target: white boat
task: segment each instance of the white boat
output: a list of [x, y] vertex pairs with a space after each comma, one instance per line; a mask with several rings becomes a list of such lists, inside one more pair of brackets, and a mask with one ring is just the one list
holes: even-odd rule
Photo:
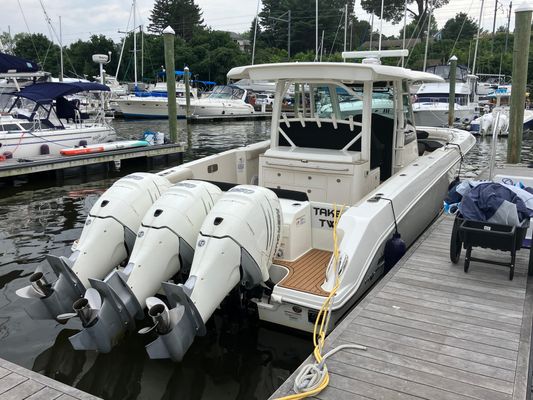
[[[478, 133], [483, 136], [486, 135], [492, 135], [495, 124], [497, 123], [497, 135], [503, 136], [507, 136], [509, 127], [510, 117], [510, 101], [512, 89], [512, 85], [498, 85], [486, 96], [490, 104], [485, 105], [486, 113], [473, 121], [471, 125], [471, 129], [474, 133]], [[523, 126], [523, 131], [533, 130], [533, 110], [528, 109], [524, 109]], [[490, 111], [490, 105], [494, 106]]]
[[[464, 154], [476, 144], [472, 134], [455, 128], [413, 127], [409, 88], [410, 81], [443, 81], [436, 75], [372, 63], [301, 63], [248, 65], [230, 70], [228, 78], [273, 81], [276, 85], [276, 99], [282, 99], [290, 85], [297, 84], [299, 102], [292, 117], [282, 111], [282, 101], [274, 101], [270, 140], [212, 155], [157, 173], [123, 177], [95, 203], [71, 257], [49, 257], [58, 279], [48, 283], [40, 270], [30, 278], [31, 285], [17, 291], [19, 296], [33, 299], [27, 311], [34, 317], [43, 318], [70, 311], [75, 299], [75, 312], [61, 317], [66, 318], [78, 315], [85, 329], [71, 339], [76, 348], [106, 351], [145, 314], [139, 311], [146, 304], [154, 323], [153, 329], [159, 337], [146, 347], [151, 358], [181, 359], [196, 336], [205, 333], [205, 323], [230, 291], [238, 291], [247, 304], [256, 307], [259, 319], [311, 333], [318, 313], [331, 290], [338, 285], [327, 330], [331, 330], [356, 301], [398, 260], [405, 245], [410, 246], [441, 211], [443, 200]], [[176, 217], [180, 211], [172, 208], [176, 201], [155, 201], [173, 184], [181, 184], [191, 196], [200, 181], [218, 186], [224, 193], [208, 188], [211, 200], [207, 203], [205, 190], [180, 212], [188, 217]], [[374, 88], [390, 86], [394, 107], [389, 117], [373, 111]], [[339, 104], [339, 91], [362, 99], [362, 110], [344, 116]], [[182, 267], [183, 283], [162, 283], [168, 302], [152, 297], [162, 276], [169, 274]], [[126, 265], [136, 235], [135, 256], [123, 271], [106, 276], [119, 264]], [[176, 231], [178, 218], [190, 224], [192, 231]], [[134, 270], [137, 285], [146, 285], [147, 291], [128, 286]], [[330, 113], [320, 112], [328, 98], [332, 107]], [[198, 231], [195, 243], [185, 238]], [[193, 219], [202, 214], [203, 223]], [[152, 239], [138, 240], [149, 234]]]
[[14, 158], [25, 158], [45, 154], [59, 155], [61, 149], [77, 146], [112, 141], [116, 139], [116, 134], [113, 128], [109, 126], [102, 113], [91, 119], [64, 97], [85, 91], [109, 91], [106, 86], [95, 83], [60, 83], [46, 82], [28, 86], [13, 94], [10, 108], [0, 116], [0, 152], [10, 152]]
[[[449, 103], [449, 82], [432, 82], [421, 84], [416, 93], [416, 99], [413, 105], [413, 111], [416, 124], [420, 126], [448, 126]], [[457, 66], [455, 93], [454, 118], [454, 126], [466, 127], [479, 115], [478, 106], [478, 100], [476, 92], [476, 76], [470, 75], [465, 67]], [[434, 73], [446, 79], [449, 78], [449, 65], [440, 65], [427, 68], [428, 72]]]
[[[248, 97], [248, 92], [245, 90], [233, 85], [216, 85], [208, 95], [199, 99], [194, 88], [191, 90], [190, 105], [190, 115], [199, 116], [240, 115], [253, 114], [254, 110], [253, 106], [246, 102]], [[153, 90], [150, 95], [142, 96], [136, 95], [132, 95], [115, 100], [119, 107], [125, 118], [168, 118], [168, 100], [166, 95], [154, 95]], [[186, 114], [186, 109], [185, 88], [182, 82], [176, 85], [176, 92], [177, 118], [185, 118]]]
[[[192, 107], [192, 115], [199, 116], [239, 115], [245, 115], [254, 114], [254, 108], [249, 102], [249, 95], [247, 90], [234, 85], [216, 85], [207, 96], [191, 103]], [[185, 106], [181, 103], [178, 108], [183, 114], [185, 111]]]
[[[168, 118], [168, 104], [166, 82], [158, 82], [155, 86], [151, 87], [147, 92], [139, 92], [115, 99], [114, 102], [125, 118]], [[186, 91], [184, 82], [176, 82], [176, 98], [178, 118], [185, 118], [185, 105], [186, 101], [185, 96]], [[196, 102], [198, 98], [196, 89], [191, 87], [190, 92], [191, 103]]]

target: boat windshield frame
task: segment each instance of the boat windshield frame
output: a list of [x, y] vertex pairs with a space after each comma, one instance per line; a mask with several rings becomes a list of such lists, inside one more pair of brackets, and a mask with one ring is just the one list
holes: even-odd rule
[[243, 98], [246, 94], [246, 90], [234, 85], [215, 85], [212, 90], [206, 98], [218, 100], [239, 100]]

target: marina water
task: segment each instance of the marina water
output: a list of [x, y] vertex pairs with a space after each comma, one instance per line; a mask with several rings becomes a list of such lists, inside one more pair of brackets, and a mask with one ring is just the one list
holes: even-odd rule
[[[138, 335], [130, 335], [109, 354], [74, 351], [68, 339], [82, 325], [75, 319], [63, 325], [53, 321], [32, 321], [25, 312], [14, 291], [25, 285], [37, 266], [46, 264], [45, 257], [47, 253], [69, 256], [71, 243], [78, 238], [88, 212], [100, 194], [105, 191], [124, 171], [105, 179], [83, 183], [78, 180], [66, 181], [63, 186], [58, 186], [52, 181], [27, 184], [22, 182], [16, 187], [2, 187], [0, 202], [0, 324], [0, 357], [106, 399], [266, 399], [312, 351], [311, 336], [261, 323], [251, 317], [240, 305], [239, 298], [230, 298], [208, 325], [208, 335], [196, 340], [181, 363], [150, 360], [143, 347], [149, 339]], [[187, 127], [180, 121], [181, 140], [189, 144], [183, 160], [188, 161], [235, 147], [269, 138], [270, 121], [247, 121], [216, 123], [194, 124]], [[491, 149], [491, 138], [478, 138], [478, 143], [466, 158], [462, 176], [471, 178], [488, 166]], [[167, 130], [167, 121], [114, 121], [118, 134], [125, 138], [137, 138], [146, 130]], [[533, 134], [525, 134], [522, 152], [523, 162], [532, 162]], [[505, 162], [507, 139], [499, 138], [497, 145], [497, 163]]]

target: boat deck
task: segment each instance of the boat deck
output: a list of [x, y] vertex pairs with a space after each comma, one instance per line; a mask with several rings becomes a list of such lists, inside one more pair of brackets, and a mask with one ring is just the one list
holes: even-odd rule
[[[533, 251], [522, 249], [518, 252], [514, 280], [510, 281], [508, 268], [473, 261], [467, 274], [463, 272], [464, 249], [458, 264], [450, 263], [449, 244], [453, 222], [453, 217], [443, 215], [419, 239], [402, 259], [328, 337], [324, 353], [341, 344], [353, 343], [366, 346], [367, 350], [344, 349], [329, 358], [327, 364], [330, 375], [330, 385], [314, 398], [327, 399], [382, 399], [513, 400], [530, 398], [530, 357], [533, 310], [533, 281], [528, 278], [528, 262], [533, 273]], [[476, 254], [509, 262], [510, 253], [478, 249]], [[295, 373], [273, 394], [275, 398], [291, 393]], [[315, 359], [309, 357], [305, 363]]]
[[59, 382], [30, 370], [24, 368], [5, 360], [0, 359], [0, 399], [5, 400], [17, 400], [21, 399], [34, 400], [99, 400], [99, 398]]
[[326, 271], [332, 252], [323, 250], [312, 249], [294, 261], [274, 260], [274, 264], [286, 267], [289, 271], [288, 275], [279, 283], [279, 286], [327, 297], [328, 293], [321, 289], [321, 286], [324, 282]]

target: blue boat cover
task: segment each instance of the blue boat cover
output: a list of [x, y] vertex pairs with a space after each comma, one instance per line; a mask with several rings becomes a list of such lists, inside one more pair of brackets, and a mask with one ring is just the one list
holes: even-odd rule
[[[184, 75], [184, 71], [176, 70], [175, 72], [175, 76], [182, 76]], [[161, 77], [166, 76], [166, 71], [160, 71], [157, 73], [158, 77]], [[192, 75], [190, 71], [189, 72], [189, 76], [191, 76]]]
[[50, 103], [55, 99], [61, 96], [66, 96], [85, 91], [108, 91], [110, 90], [108, 86], [93, 82], [75, 82], [71, 83], [51, 82], [46, 82], [42, 83], [37, 83], [23, 88], [21, 91], [14, 93], [14, 95], [32, 100], [38, 103], [44, 104], [45, 103]]
[[0, 52], [0, 73], [6, 73], [11, 70], [15, 70], [15, 72], [37, 72], [39, 69], [38, 64], [34, 62], [26, 59], [10, 55]]
[[533, 209], [528, 207], [525, 202], [530, 203], [529, 192], [518, 188], [511, 189], [502, 184], [491, 182], [477, 184], [463, 196], [460, 207], [460, 211], [464, 218], [469, 220], [484, 221], [508, 225], [513, 225], [520, 226], [524, 220], [533, 217]]

